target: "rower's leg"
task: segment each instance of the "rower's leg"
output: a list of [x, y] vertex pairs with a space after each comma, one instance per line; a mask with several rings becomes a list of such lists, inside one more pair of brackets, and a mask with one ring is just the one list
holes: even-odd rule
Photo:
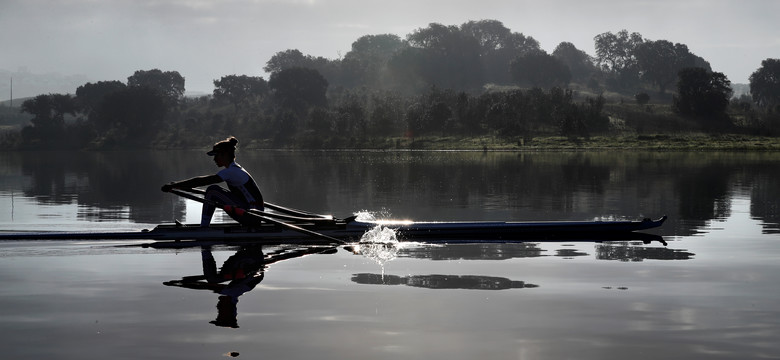
[[[207, 189], [204, 195], [205, 200], [214, 201], [224, 204], [230, 204], [230, 197], [226, 194], [228, 191], [217, 185], [210, 185]], [[201, 227], [208, 227], [210, 223], [214, 213], [216, 209], [214, 205], [208, 203], [204, 203], [202, 207]]]
[[[208, 200], [221, 204], [239, 206], [243, 208], [247, 208], [247, 205], [242, 203], [242, 201], [235, 195], [229, 191], [217, 185], [212, 185], [208, 187], [204, 196]], [[208, 227], [213, 216], [215, 209], [214, 205], [204, 204], [202, 210], [201, 227]], [[236, 214], [228, 214], [237, 221], [240, 220], [234, 215]]]

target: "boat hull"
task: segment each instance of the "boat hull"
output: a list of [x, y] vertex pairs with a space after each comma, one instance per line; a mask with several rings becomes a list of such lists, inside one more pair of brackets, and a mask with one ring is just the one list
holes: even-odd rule
[[[597, 238], [612, 236], [620, 237], [633, 232], [660, 227], [666, 219], [665, 216], [656, 220], [647, 219], [636, 221], [559, 221], [537, 222], [433, 222], [387, 221], [375, 222], [353, 221], [336, 221], [324, 224], [297, 223], [298, 227], [347, 242], [360, 241], [367, 232], [380, 226], [393, 230], [399, 241], [449, 242], [470, 242], [535, 239], [540, 240], [550, 240], [580, 237]], [[274, 224], [264, 224], [253, 227], [247, 227], [236, 224], [218, 224], [208, 228], [202, 228], [196, 225], [164, 224], [151, 229], [137, 232], [104, 233], [90, 232], [51, 232], [0, 234], [0, 240], [65, 240], [69, 239], [90, 240], [106, 239], [149, 240], [210, 240], [214, 241], [249, 240], [277, 243], [291, 242], [300, 243], [329, 243], [326, 239], [311, 237], [296, 231]]]

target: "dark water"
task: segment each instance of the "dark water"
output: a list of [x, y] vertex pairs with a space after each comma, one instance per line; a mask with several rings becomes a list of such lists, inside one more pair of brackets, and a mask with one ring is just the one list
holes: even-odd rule
[[[382, 246], [361, 248], [359, 253], [338, 249], [282, 247], [161, 250], [122, 246], [132, 242], [42, 241], [0, 242], [0, 346], [4, 358], [117, 359], [159, 358], [208, 359], [236, 356], [241, 358], [502, 359], [710, 359], [780, 358], [780, 288], [776, 285], [780, 267], [780, 153], [543, 152], [537, 153], [428, 152], [243, 152], [237, 160], [254, 174], [269, 202], [342, 216], [365, 209], [386, 217], [425, 220], [575, 220], [670, 216], [667, 224], [652, 233], [662, 235], [669, 245], [636, 241]], [[216, 171], [209, 158], [197, 152], [51, 153], [0, 153], [0, 230], [135, 230], [175, 219], [198, 221], [199, 207], [158, 191], [163, 182]]]

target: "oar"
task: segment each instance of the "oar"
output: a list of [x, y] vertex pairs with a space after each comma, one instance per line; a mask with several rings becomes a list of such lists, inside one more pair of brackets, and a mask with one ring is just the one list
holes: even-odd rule
[[[299, 217], [311, 217], [318, 218], [326, 220], [333, 220], [333, 216], [327, 215], [318, 214], [302, 210], [288, 208], [267, 202], [264, 202], [264, 207], [286, 214]], [[200, 195], [205, 195], [205, 190], [190, 188], [186, 189], [179, 189], [181, 190]]]
[[[264, 207], [274, 210], [275, 208], [284, 209], [282, 213], [271, 213], [254, 209], [246, 210], [255, 213], [259, 213], [259, 215], [269, 217], [283, 221], [303, 222], [324, 223], [332, 224], [340, 219], [334, 219], [333, 216], [327, 215], [322, 215], [292, 210], [265, 202]], [[205, 190], [186, 188], [181, 188], [177, 190], [199, 195], [205, 195]]]
[[211, 205], [222, 209], [227, 212], [231, 213], [232, 212], [241, 217], [245, 217], [257, 221], [264, 221], [286, 227], [289, 229], [311, 236], [342, 244], [346, 244], [345, 241], [310, 230], [288, 223], [280, 221], [252, 212], [246, 210], [242, 208], [230, 205], [224, 205], [214, 201], [199, 197], [179, 189], [171, 189], [170, 192], [188, 199]]

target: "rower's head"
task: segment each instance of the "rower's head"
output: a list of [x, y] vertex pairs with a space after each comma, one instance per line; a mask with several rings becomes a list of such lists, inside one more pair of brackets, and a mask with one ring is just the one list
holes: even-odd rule
[[211, 151], [207, 152], [207, 155], [214, 156], [214, 160], [217, 165], [221, 167], [227, 166], [235, 160], [235, 152], [238, 141], [236, 138], [232, 136], [224, 140], [217, 142], [213, 147]]

